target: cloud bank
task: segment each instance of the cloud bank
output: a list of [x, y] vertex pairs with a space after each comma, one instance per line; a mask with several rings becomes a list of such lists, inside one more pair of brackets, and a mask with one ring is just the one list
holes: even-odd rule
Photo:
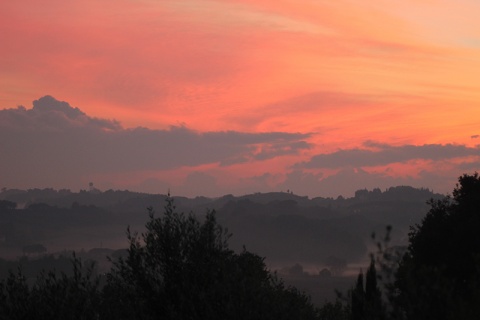
[[289, 155], [293, 155], [310, 148], [309, 134], [277, 132], [251, 133], [232, 131], [198, 132], [183, 126], [173, 126], [166, 130], [153, 130], [141, 127], [126, 129], [114, 120], [100, 119], [90, 117], [77, 108], [72, 107], [66, 102], [59, 101], [50, 96], [46, 96], [34, 101], [32, 109], [21, 108], [0, 110], [0, 147], [2, 151], [2, 164], [0, 171], [4, 185], [13, 184], [17, 181], [28, 181], [32, 184], [48, 185], [49, 183], [71, 185], [72, 179], [79, 179], [86, 175], [133, 172], [146, 170], [159, 171], [213, 164], [220, 166], [228, 166], [240, 163], [258, 161]]
[[351, 196], [357, 189], [406, 185], [431, 188], [438, 192], [450, 192], [459, 174], [480, 170], [480, 146], [470, 146], [455, 144], [394, 145], [365, 140], [360, 146], [322, 153], [321, 134], [282, 132], [196, 131], [184, 126], [173, 126], [163, 130], [151, 129], [143, 127], [125, 128], [116, 120], [91, 117], [78, 108], [49, 96], [45, 96], [33, 102], [33, 109], [22, 107], [0, 110], [0, 148], [1, 152], [0, 187], [17, 188], [46, 187], [81, 189], [86, 187], [89, 181], [94, 181], [101, 188], [126, 188], [138, 191], [154, 192], [165, 192], [171, 187], [176, 194], [191, 196], [201, 195], [218, 196], [229, 193], [237, 194], [292, 190], [298, 194], [313, 196]]
[[314, 155], [309, 161], [300, 163], [295, 166], [297, 168], [305, 168], [309, 169], [316, 168], [321, 168], [336, 169], [346, 167], [351, 167], [355, 168], [364, 167], [382, 166], [394, 163], [404, 163], [413, 160], [422, 160], [435, 161], [472, 156], [480, 156], [480, 147], [467, 147], [463, 145], [459, 145], [447, 144], [443, 145], [439, 144], [410, 145], [394, 146], [369, 141], [364, 143], [364, 149], [357, 148], [341, 150], [331, 153]]

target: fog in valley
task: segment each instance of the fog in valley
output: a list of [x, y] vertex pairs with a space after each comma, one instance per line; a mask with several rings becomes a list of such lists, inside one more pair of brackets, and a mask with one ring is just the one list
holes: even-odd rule
[[51, 320], [260, 320], [480, 320], [480, 1], [213, 1], [209, 0], [119, 1], [25, 1], [0, 1], [0, 303], [0, 320], [46, 319]]
[[[267, 193], [258, 193], [241, 196], [226, 195], [218, 198], [189, 198], [172, 196], [177, 212], [193, 213], [201, 220], [209, 210], [215, 210], [218, 223], [230, 234], [229, 247], [239, 253], [244, 248], [264, 258], [268, 268], [290, 284], [310, 294], [313, 302], [319, 305], [326, 300], [332, 301], [336, 298], [335, 289], [344, 292], [350, 289], [359, 271], [368, 268], [369, 257], [376, 249], [372, 234], [377, 235], [376, 242], [385, 234], [386, 226], [393, 226], [389, 246], [400, 248], [407, 246], [409, 227], [420, 222], [428, 210], [427, 200], [443, 198], [427, 189], [400, 186], [387, 189], [358, 190], [352, 198], [313, 198], [297, 195], [290, 191]], [[20, 262], [33, 277], [43, 269], [69, 270], [72, 251], [83, 260], [95, 260], [98, 273], [108, 271], [111, 266], [107, 256], [114, 259], [124, 255], [129, 244], [126, 234], [127, 226], [131, 231], [143, 233], [148, 217], [147, 207], [153, 207], [156, 216], [162, 216], [167, 195], [138, 193], [114, 190], [100, 191], [90, 184], [89, 188], [78, 193], [67, 190], [41, 189], [17, 190], [4, 188], [0, 194], [0, 236], [1, 278], [7, 277], [7, 270]]]

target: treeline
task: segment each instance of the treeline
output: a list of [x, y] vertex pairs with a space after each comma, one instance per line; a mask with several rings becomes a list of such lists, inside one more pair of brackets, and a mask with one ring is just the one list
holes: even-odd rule
[[398, 252], [389, 247], [389, 228], [385, 237], [378, 242], [378, 251], [372, 254], [370, 266], [365, 275], [360, 273], [350, 292], [336, 301], [315, 308], [306, 294], [287, 286], [266, 268], [263, 258], [246, 250], [237, 253], [229, 248], [229, 233], [218, 224], [214, 211], [207, 211], [202, 222], [192, 214], [186, 215], [177, 212], [172, 199], [167, 197], [164, 215], [156, 216], [151, 208], [145, 232], [140, 235], [128, 231], [129, 248], [126, 256], [114, 260], [112, 269], [104, 274], [95, 274], [93, 267], [74, 258], [71, 273], [45, 271], [29, 284], [22, 271], [11, 272], [8, 278], [0, 282], [0, 319], [215, 319], [336, 319], [340, 320], [385, 319], [480, 319], [480, 177], [476, 174], [462, 176], [451, 197], [429, 201], [430, 209], [421, 222], [411, 229], [407, 251]]
[[[212, 208], [218, 209], [231, 202], [249, 201], [253, 203], [264, 204], [287, 201], [295, 203], [297, 207], [306, 208], [318, 207], [343, 210], [366, 201], [378, 201], [382, 202], [397, 201], [417, 202], [432, 198], [438, 199], [445, 196], [424, 188], [415, 188], [408, 186], [397, 186], [388, 188], [383, 191], [378, 188], [372, 190], [362, 189], [356, 191], [354, 197], [347, 198], [342, 196], [336, 198], [326, 197], [317, 197], [311, 198], [294, 194], [292, 191], [282, 192], [257, 193], [240, 196], [226, 195], [216, 198], [199, 197], [191, 198], [176, 196], [176, 204], [179, 208], [197, 211]], [[124, 190], [115, 190], [111, 189], [103, 191], [92, 187], [88, 190], [82, 190], [75, 192], [68, 189], [56, 190], [52, 188], [41, 189], [37, 188], [24, 190], [3, 188], [0, 192], [0, 200], [6, 200], [17, 203], [19, 207], [23, 208], [35, 203], [43, 203], [53, 206], [68, 208], [74, 203], [90, 205], [106, 209], [111, 209], [115, 212], [137, 210], [141, 206], [156, 203], [162, 203], [167, 196], [163, 194], [149, 194]]]
[[355, 320], [372, 319], [418, 320], [422, 319], [480, 319], [480, 232], [480, 176], [476, 174], [460, 176], [458, 183], [451, 196], [443, 199], [429, 201], [430, 209], [420, 224], [413, 226], [409, 235], [409, 244], [406, 251], [398, 251], [388, 247], [389, 237], [388, 228], [385, 238], [378, 241], [378, 251], [371, 255], [371, 263], [364, 282], [364, 276], [361, 272], [346, 301], [336, 303], [347, 308], [337, 310], [349, 310], [349, 315], [341, 311], [329, 319], [343, 319], [348, 316]]
[[[179, 211], [189, 212], [193, 211], [201, 218], [208, 209], [215, 209], [219, 223], [236, 235], [230, 242], [230, 247], [238, 252], [244, 244], [253, 252], [260, 253], [276, 264], [291, 265], [295, 263], [325, 265], [332, 256], [352, 264], [366, 258], [371, 231], [379, 232], [387, 225], [394, 225], [395, 239], [404, 246], [407, 242], [406, 235], [411, 224], [420, 222], [428, 208], [425, 203], [430, 198], [440, 199], [444, 197], [427, 190], [403, 186], [386, 189], [360, 190], [351, 198], [309, 198], [296, 195], [291, 192], [258, 193], [237, 197], [229, 195], [213, 199], [198, 197], [193, 199], [174, 197]], [[129, 225], [142, 231], [146, 221], [146, 215], [139, 209], [164, 203], [166, 195], [153, 195], [117, 190], [102, 191], [93, 188], [74, 193], [69, 190], [37, 189], [24, 190], [4, 189], [0, 194], [0, 247], [10, 250], [10, 257], [18, 255], [24, 246], [42, 244], [51, 252], [74, 248], [90, 248], [105, 245], [117, 248], [123, 240], [125, 226]]]
[[0, 283], [0, 319], [217, 319], [316, 319], [316, 310], [306, 295], [291, 287], [286, 287], [282, 281], [268, 271], [262, 258], [245, 250], [237, 254], [228, 247], [229, 234], [218, 225], [213, 212], [208, 212], [203, 223], [192, 215], [177, 214], [171, 198], [167, 198], [164, 215], [156, 217], [150, 209], [150, 219], [146, 225], [146, 232], [141, 236], [128, 232], [130, 246], [126, 257], [115, 260], [112, 269], [105, 274], [95, 275], [92, 265], [85, 267], [78, 258], [73, 260], [72, 275], [46, 271], [38, 276], [30, 285], [21, 271], [11, 273], [8, 278]]
[[42, 243], [57, 238], [59, 234], [67, 234], [72, 230], [76, 230], [93, 226], [110, 226], [112, 222], [126, 224], [126, 220], [122, 221], [118, 221], [112, 213], [104, 209], [91, 205], [83, 205], [76, 202], [72, 203], [69, 208], [55, 206], [43, 203], [33, 203], [24, 208], [17, 208], [17, 203], [7, 200], [0, 200], [0, 247], [15, 248], [20, 249], [30, 245]]

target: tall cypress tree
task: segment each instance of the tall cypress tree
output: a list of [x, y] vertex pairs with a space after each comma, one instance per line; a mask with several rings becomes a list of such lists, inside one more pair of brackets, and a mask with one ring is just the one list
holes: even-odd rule
[[361, 270], [358, 276], [355, 287], [352, 291], [351, 296], [351, 302], [352, 320], [361, 320], [365, 319], [365, 294], [363, 277], [363, 273]]
[[377, 276], [374, 259], [372, 258], [369, 268], [366, 274], [365, 295], [365, 319], [375, 319], [375, 320], [384, 318], [384, 310], [382, 301], [381, 296], [381, 292], [378, 286], [377, 281]]

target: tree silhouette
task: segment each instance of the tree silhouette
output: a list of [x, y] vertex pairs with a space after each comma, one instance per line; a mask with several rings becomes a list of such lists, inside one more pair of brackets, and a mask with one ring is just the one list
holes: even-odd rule
[[365, 295], [365, 319], [380, 320], [384, 318], [385, 314], [383, 305], [382, 300], [382, 295], [377, 283], [377, 273], [375, 265], [375, 261], [373, 257], [372, 257], [370, 265], [366, 274]]
[[396, 316], [411, 319], [480, 319], [480, 177], [476, 174], [461, 176], [452, 197], [430, 202], [431, 208], [420, 225], [415, 226], [409, 235], [410, 244], [407, 252], [403, 258], [396, 274], [396, 280], [393, 288], [396, 292], [393, 302], [397, 310], [402, 310]]
[[0, 200], [0, 213], [3, 212], [7, 212], [7, 211], [15, 209], [17, 207], [17, 203], [11, 201], [5, 200]]
[[372, 255], [371, 262], [366, 274], [365, 288], [364, 285], [364, 277], [362, 272], [358, 275], [355, 287], [351, 291], [351, 311], [353, 320], [380, 320], [385, 318], [385, 313], [380, 290], [377, 283], [377, 274], [375, 266], [375, 261]]
[[364, 287], [363, 272], [360, 272], [357, 278], [356, 284], [354, 288], [351, 292], [351, 304], [352, 320], [363, 320], [365, 315], [365, 292]]
[[104, 292], [105, 302], [104, 309], [105, 318], [118, 319], [146, 319], [162, 317], [168, 319], [315, 319], [316, 311], [307, 296], [293, 288], [288, 288], [266, 269], [263, 258], [245, 250], [238, 254], [228, 248], [229, 234], [218, 225], [213, 211], [208, 211], [203, 222], [199, 222], [192, 214], [186, 215], [176, 212], [172, 198], [167, 198], [164, 214], [156, 218], [153, 209], [149, 209], [150, 220], [146, 225], [146, 232], [141, 235], [128, 232], [130, 243], [127, 257], [118, 261], [110, 274]]
[[0, 319], [212, 319], [317, 319], [317, 313], [308, 296], [292, 287], [288, 287], [266, 268], [263, 258], [244, 249], [240, 254], [228, 249], [229, 234], [218, 225], [213, 211], [208, 211], [202, 223], [192, 214], [186, 215], [176, 212], [172, 199], [168, 197], [163, 216], [155, 217], [154, 209], [149, 209], [150, 220], [146, 223], [146, 232], [140, 235], [128, 231], [129, 247], [127, 256], [115, 261], [112, 270], [103, 276], [96, 276], [93, 267], [85, 268], [84, 264], [74, 257], [72, 275], [50, 271], [39, 275], [31, 286], [21, 272], [11, 273], [7, 279], [0, 282]]
[[25, 319], [50, 319], [57, 320], [95, 319], [99, 314], [101, 299], [100, 295], [98, 278], [94, 276], [93, 265], [87, 266], [74, 256], [72, 260], [73, 273], [70, 277], [63, 273], [58, 274], [54, 270], [42, 272], [36, 279], [33, 285], [28, 283], [26, 278], [20, 270], [15, 273], [11, 272], [7, 279], [0, 282], [0, 319], [18, 320]]

